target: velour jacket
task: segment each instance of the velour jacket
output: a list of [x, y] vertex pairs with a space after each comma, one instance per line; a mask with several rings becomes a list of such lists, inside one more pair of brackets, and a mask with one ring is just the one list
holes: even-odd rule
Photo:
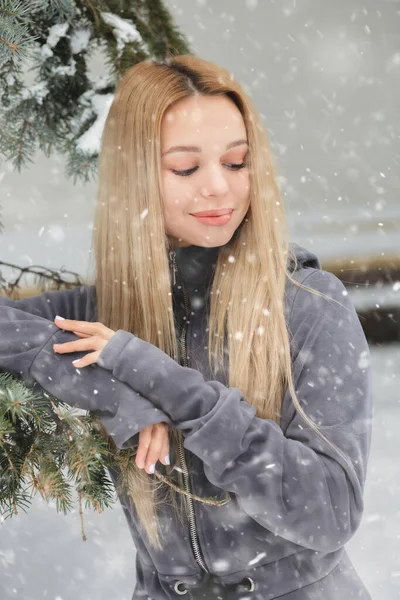
[[131, 502], [120, 496], [136, 548], [136, 585], [132, 599], [168, 600], [184, 595], [188, 598], [240, 598], [250, 600], [337, 600], [342, 597], [370, 600], [370, 595], [354, 569], [344, 547], [360, 526], [363, 510], [363, 495], [370, 447], [372, 411], [370, 353], [358, 316], [340, 279], [323, 269], [316, 255], [292, 243], [299, 264], [294, 278], [330, 297], [318, 297], [287, 282], [284, 310], [290, 337], [295, 391], [304, 409], [342, 454], [323, 441], [296, 411], [288, 390], [283, 398], [281, 424], [259, 417], [238, 388], [228, 387], [221, 371], [212, 379], [208, 364], [208, 299], [219, 248], [179, 247], [170, 253], [171, 283], [180, 357], [178, 363], [155, 346], [126, 331], [118, 330], [104, 347], [96, 365], [78, 369], [70, 362], [88, 352], [57, 354], [52, 345], [77, 339], [74, 333], [62, 330], [52, 322], [57, 314], [67, 319], [97, 321], [95, 286], [82, 286], [15, 301], [0, 297], [0, 369], [20, 376], [28, 385], [36, 382], [56, 398], [96, 413], [120, 449], [137, 444], [139, 432], [147, 425], [162, 421], [182, 431], [183, 444], [178, 455], [171, 454], [171, 464], [182, 468], [187, 488], [195, 495], [227, 500], [221, 507], [189, 499], [187, 527], [182, 526], [170, 505], [162, 504], [157, 511], [165, 546], [162, 551], [152, 548]]

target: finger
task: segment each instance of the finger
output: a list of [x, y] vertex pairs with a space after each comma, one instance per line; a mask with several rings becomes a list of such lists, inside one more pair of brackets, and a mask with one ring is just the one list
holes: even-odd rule
[[137, 466], [141, 469], [145, 467], [146, 458], [148, 450], [151, 440], [151, 433], [154, 425], [150, 425], [139, 432], [139, 443], [138, 448], [136, 454], [136, 462]]
[[168, 456], [169, 459], [169, 444], [168, 425], [164, 422], [155, 424], [162, 432], [162, 441], [160, 451], [159, 459], [162, 464], [167, 465], [170, 463], [164, 459]]
[[73, 331], [73, 333], [81, 338], [85, 338], [90, 337], [92, 336], [90, 334], [82, 333], [84, 332]]
[[[169, 439], [169, 433], [168, 426], [169, 425], [165, 424], [163, 440], [163, 444], [162, 445], [160, 462], [165, 465], [170, 465], [169, 448], [170, 444]], [[168, 456], [168, 460], [164, 460], [167, 458]]]
[[165, 432], [164, 433], [164, 428], [157, 425], [153, 426], [150, 445], [147, 453], [146, 460], [146, 464], [145, 469], [148, 474], [153, 474], [156, 466], [157, 462], [160, 458], [163, 445]]
[[62, 329], [66, 330], [77, 331], [82, 331], [91, 335], [98, 335], [106, 339], [110, 339], [116, 332], [99, 322], [92, 322], [72, 320], [62, 318], [60, 319], [57, 315], [54, 320], [55, 324]]
[[59, 353], [66, 353], [83, 351], [88, 350], [101, 350], [105, 345], [106, 341], [96, 336], [90, 336], [87, 338], [81, 339], [63, 343], [64, 344], [54, 344], [53, 347], [54, 350]]
[[54, 320], [55, 324], [62, 329], [71, 330], [80, 330], [94, 335], [102, 325], [101, 323], [93, 322], [81, 321], [65, 319], [60, 319], [57, 315]]
[[81, 358], [76, 360], [72, 361], [72, 364], [77, 368], [82, 368], [90, 365], [91, 364], [97, 363], [99, 357], [101, 353], [101, 351], [97, 351], [88, 354]]

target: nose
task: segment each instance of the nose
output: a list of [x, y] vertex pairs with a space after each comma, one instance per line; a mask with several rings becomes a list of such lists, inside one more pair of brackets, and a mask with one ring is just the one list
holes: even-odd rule
[[200, 191], [203, 197], [224, 195], [229, 189], [229, 187], [226, 175], [223, 171], [224, 167], [219, 165], [209, 165], [211, 166], [204, 171], [204, 179], [203, 179]]

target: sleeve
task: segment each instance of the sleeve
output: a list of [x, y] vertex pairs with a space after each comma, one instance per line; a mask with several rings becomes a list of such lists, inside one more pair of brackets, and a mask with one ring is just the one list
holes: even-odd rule
[[184, 446], [203, 461], [205, 474], [212, 484], [235, 494], [242, 509], [262, 526], [278, 535], [304, 547], [326, 553], [339, 549], [352, 537], [360, 523], [363, 510], [363, 492], [370, 446], [372, 410], [370, 358], [368, 346], [356, 312], [342, 283], [332, 273], [314, 269], [307, 277], [307, 285], [338, 301], [341, 305], [301, 289], [297, 289], [289, 318], [295, 390], [303, 409], [317, 424], [324, 435], [339, 448], [339, 452], [321, 439], [296, 411], [288, 390], [283, 400], [281, 426], [271, 420], [258, 418], [254, 407], [247, 402], [238, 388], [229, 388], [217, 381], [206, 381], [199, 372], [179, 365], [157, 348], [123, 331], [118, 331], [103, 349], [99, 362], [119, 379], [126, 382], [161, 408], [185, 435]]
[[53, 321], [56, 315], [69, 319], [91, 321], [96, 321], [96, 290], [94, 285], [88, 286], [83, 285], [68, 289], [47, 292], [18, 300], [14, 300], [6, 296], [0, 296], [0, 306], [8, 306]]
[[124, 449], [138, 443], [138, 433], [148, 425], [163, 422], [171, 424], [170, 419], [148, 399], [136, 393], [127, 385], [113, 378], [109, 372], [97, 365], [78, 369], [71, 364], [73, 359], [86, 355], [86, 351], [61, 355], [54, 352], [53, 344], [76, 340], [76, 335], [58, 328], [52, 321], [57, 313], [66, 318], [81, 320], [93, 320], [94, 313], [90, 288], [82, 287], [45, 293], [38, 296], [17, 301], [4, 297], [0, 298], [0, 371], [6, 371], [22, 379], [28, 386], [37, 382], [44, 390], [60, 400], [96, 414], [118, 447]]

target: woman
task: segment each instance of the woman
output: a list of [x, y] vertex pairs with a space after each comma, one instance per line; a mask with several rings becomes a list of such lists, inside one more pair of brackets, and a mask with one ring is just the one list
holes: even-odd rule
[[[370, 599], [344, 549], [360, 524], [371, 431], [371, 391], [368, 347], [356, 313], [340, 280], [322, 268], [316, 255], [288, 241], [283, 210], [266, 135], [255, 107], [232, 76], [220, 66], [191, 56], [179, 56], [163, 62], [145, 61], [129, 69], [119, 84], [105, 124], [100, 158], [98, 196], [94, 232], [96, 284], [17, 301], [2, 299], [1, 315], [0, 367], [37, 382], [58, 398], [96, 412], [119, 448], [138, 446], [134, 481], [129, 496], [119, 492], [137, 550], [136, 567], [137, 580], [133, 599], [220, 598], [307, 600]], [[204, 211], [216, 211], [221, 216], [201, 217]], [[170, 491], [169, 501], [161, 492]]]

